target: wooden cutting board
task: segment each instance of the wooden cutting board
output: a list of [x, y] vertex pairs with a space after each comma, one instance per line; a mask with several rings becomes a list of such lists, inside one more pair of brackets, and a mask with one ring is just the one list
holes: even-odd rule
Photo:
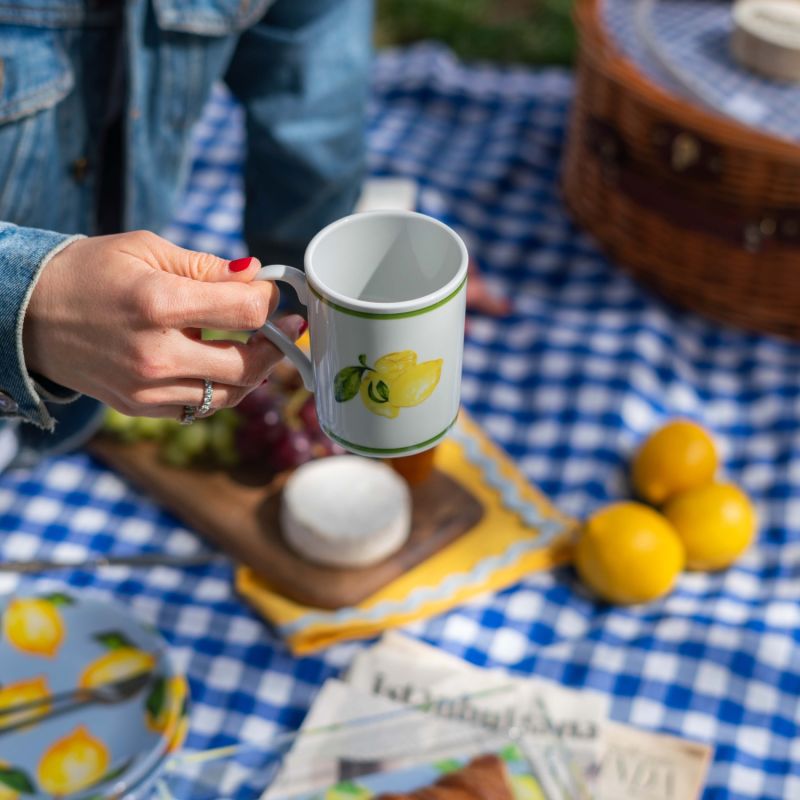
[[382, 562], [367, 568], [343, 569], [324, 567], [305, 561], [285, 544], [279, 526], [280, 495], [286, 476], [271, 479], [253, 472], [173, 468], [163, 463], [157, 458], [157, 445], [151, 442], [122, 443], [100, 434], [87, 446], [90, 452], [147, 492], [189, 526], [251, 569], [288, 598], [305, 605], [326, 609], [334, 609], [358, 604], [474, 527], [483, 515], [483, 508], [475, 497], [444, 473], [434, 470], [430, 477], [412, 489], [413, 508], [411, 537], [402, 549]]

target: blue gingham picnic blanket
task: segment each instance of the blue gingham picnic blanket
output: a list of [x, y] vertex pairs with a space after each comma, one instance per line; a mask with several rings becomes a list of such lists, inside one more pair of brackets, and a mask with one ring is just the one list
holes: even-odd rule
[[[697, 418], [716, 433], [728, 476], [745, 487], [757, 504], [762, 524], [759, 542], [732, 570], [717, 574], [686, 574], [669, 598], [638, 608], [610, 608], [592, 600], [568, 568], [532, 575], [517, 586], [409, 628], [409, 632], [480, 665], [495, 666], [609, 694], [617, 719], [713, 743], [717, 747], [705, 800], [800, 798], [800, 346], [726, 328], [666, 305], [617, 269], [569, 219], [559, 196], [558, 173], [573, 82], [569, 73], [463, 65], [438, 46], [426, 45], [380, 55], [376, 65], [370, 119], [371, 167], [375, 174], [411, 176], [421, 184], [420, 208], [460, 229], [490, 280], [513, 299], [513, 310], [505, 320], [474, 319], [467, 335], [462, 399], [471, 413], [563, 511], [581, 517], [608, 501], [628, 496], [625, 467], [634, 448], [653, 427], [678, 414]], [[0, 592], [73, 588], [122, 603], [163, 632], [190, 681], [194, 703], [188, 748], [201, 749], [237, 742], [261, 743], [299, 725], [321, 683], [347, 665], [360, 644], [340, 644], [315, 657], [292, 659], [280, 639], [233, 594], [231, 566], [215, 565], [208, 568], [80, 571], [30, 578], [2, 577]], [[34, 469], [0, 477], [0, 558], [79, 557], [89, 553], [204, 550], [209, 546], [150, 500], [84, 453], [53, 458]], [[197, 131], [197, 157], [186, 199], [169, 235], [185, 245], [233, 257], [245, 253], [240, 237], [242, 133], [231, 100], [220, 90]]]

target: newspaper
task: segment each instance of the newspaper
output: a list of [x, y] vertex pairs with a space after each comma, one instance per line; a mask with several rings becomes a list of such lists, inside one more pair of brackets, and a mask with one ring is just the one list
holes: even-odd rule
[[[361, 691], [340, 681], [330, 680], [325, 684], [303, 727], [307, 733], [299, 736], [294, 746], [285, 758], [277, 777], [262, 798], [268, 800], [315, 797], [322, 791], [343, 781], [353, 781], [376, 773], [395, 772], [424, 763], [431, 764], [467, 759], [488, 752], [498, 752], [510, 744], [507, 737], [476, 725], [438, 717], [428, 711], [410, 711], [406, 706]], [[524, 756], [526, 764], [537, 781], [542, 800], [564, 800], [576, 795], [564, 793], [563, 787], [571, 784], [557, 753], [545, 751], [529, 737], [520, 736], [514, 744]], [[381, 718], [382, 713], [388, 716], [378, 723], [357, 724], [365, 719]], [[335, 724], [338, 730], [319, 736], [313, 735]]]
[[327, 681], [302, 727], [311, 733], [324, 727], [386, 713], [383, 725], [342, 725], [340, 736], [300, 736], [262, 800], [277, 800], [320, 791], [340, 781], [390, 769], [398, 769], [420, 763], [421, 753], [430, 762], [485, 753], [493, 741], [516, 741], [522, 748], [547, 800], [692, 800], [700, 796], [711, 753], [707, 746], [669, 736], [647, 732], [608, 720], [609, 702], [605, 696], [587, 690], [572, 690], [537, 677], [512, 677], [503, 671], [482, 669], [401, 634], [389, 632], [376, 646], [357, 655], [345, 681]]
[[[691, 800], [700, 796], [711, 757], [711, 748], [706, 745], [662, 734], [657, 734], [608, 720], [608, 698], [586, 690], [571, 690], [538, 677], [510, 679], [521, 688], [518, 697], [497, 697], [496, 701], [506, 703], [517, 724], [526, 722], [520, 710], [526, 707], [524, 687], [541, 696], [547, 715], [576, 763], [583, 771], [595, 800]], [[374, 647], [358, 654], [347, 678], [354, 687], [402, 701], [409, 697], [419, 700], [425, 690], [434, 695], [440, 691], [437, 681], [447, 670], [464, 675], [475, 690], [487, 684], [493, 673], [471, 665], [436, 648], [395, 632], [390, 632]]]
[[542, 746], [550, 744], [554, 736], [562, 742], [589, 782], [599, 768], [603, 727], [610, 711], [608, 697], [589, 691], [576, 692], [544, 679], [510, 677], [505, 671], [481, 669], [432, 647], [395, 633], [386, 635], [379, 644], [356, 657], [348, 674], [348, 682], [356, 688], [408, 704], [427, 702], [443, 697], [450, 697], [502, 684], [510, 684], [515, 690], [508, 695], [491, 696], [474, 702], [465, 702], [448, 712], [456, 718], [490, 727], [498, 731], [518, 729], [528, 734], [542, 738]]

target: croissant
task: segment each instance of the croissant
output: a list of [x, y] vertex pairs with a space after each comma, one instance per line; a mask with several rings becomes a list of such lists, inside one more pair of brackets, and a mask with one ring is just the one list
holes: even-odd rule
[[513, 794], [509, 782], [504, 762], [497, 755], [484, 755], [475, 758], [461, 769], [443, 776], [432, 785], [407, 794], [382, 794], [375, 800], [513, 800]]

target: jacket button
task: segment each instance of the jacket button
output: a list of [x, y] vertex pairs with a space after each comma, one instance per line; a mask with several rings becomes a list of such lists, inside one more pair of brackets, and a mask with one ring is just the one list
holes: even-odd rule
[[11, 414], [17, 412], [19, 408], [17, 402], [12, 399], [11, 396], [3, 392], [0, 392], [0, 414]]
[[72, 178], [78, 183], [82, 183], [85, 179], [89, 171], [89, 160], [85, 157], [79, 157], [72, 162], [71, 167]]

